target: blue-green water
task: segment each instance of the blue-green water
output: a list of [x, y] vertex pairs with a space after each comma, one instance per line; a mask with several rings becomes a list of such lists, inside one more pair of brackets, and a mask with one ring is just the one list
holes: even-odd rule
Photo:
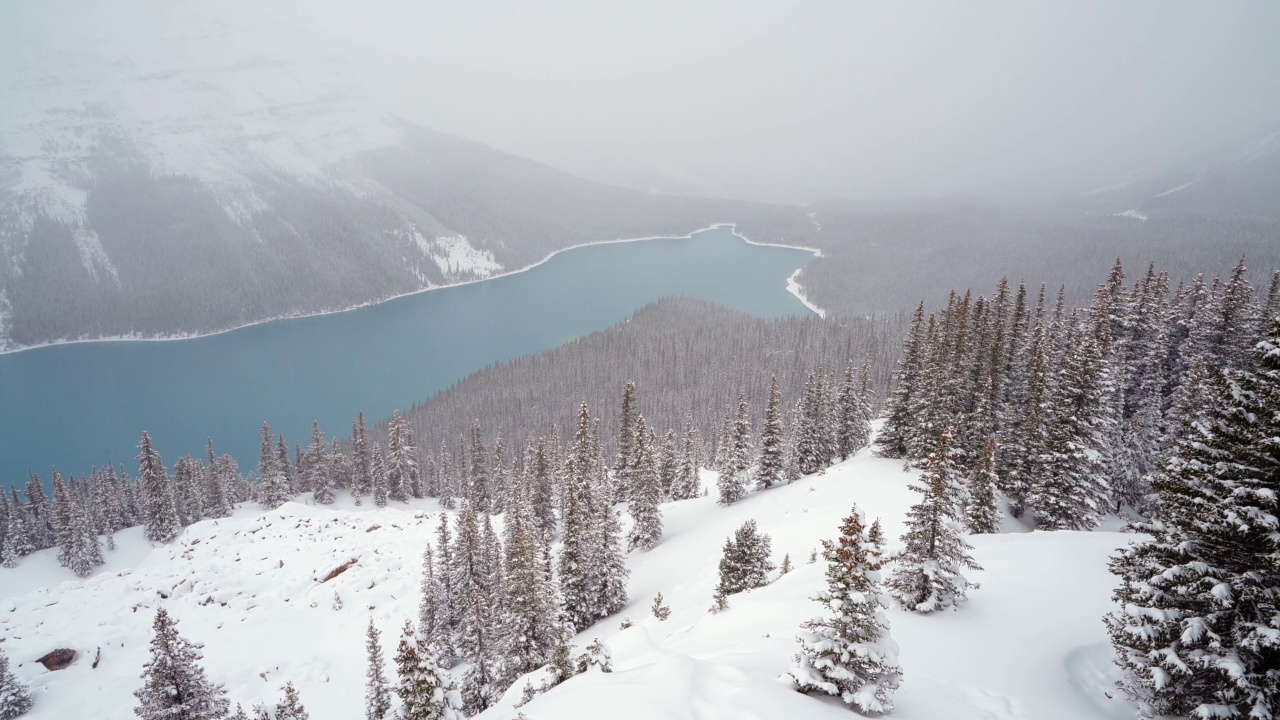
[[185, 451], [202, 456], [206, 436], [212, 436], [217, 451], [232, 453], [246, 472], [256, 464], [259, 428], [264, 419], [291, 442], [306, 442], [314, 418], [327, 433], [348, 436], [357, 411], [363, 409], [370, 422], [386, 418], [490, 364], [555, 347], [569, 339], [609, 327], [649, 302], [672, 295], [698, 296], [763, 318], [808, 312], [785, 288], [787, 277], [812, 257], [805, 251], [747, 244], [722, 227], [689, 238], [590, 246], [568, 251], [529, 271], [482, 282], [421, 293], [371, 307], [329, 315], [271, 322], [204, 338], [163, 342], [112, 342], [62, 345], [0, 356], [0, 484], [23, 483], [31, 470], [46, 478], [52, 465], [67, 475], [112, 462], [135, 471], [136, 445], [143, 429], [149, 431], [168, 464]]

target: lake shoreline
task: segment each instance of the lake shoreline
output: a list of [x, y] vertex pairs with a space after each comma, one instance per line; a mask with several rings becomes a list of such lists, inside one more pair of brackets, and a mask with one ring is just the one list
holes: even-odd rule
[[[490, 281], [523, 273], [545, 264], [561, 253], [594, 246], [661, 240], [690, 239], [699, 233], [726, 227], [732, 228], [732, 234], [750, 245], [791, 249], [809, 252], [817, 259], [823, 256], [820, 249], [796, 245], [755, 241], [738, 232], [735, 223], [712, 223], [683, 235], [661, 235], [593, 241], [580, 243], [555, 250], [536, 262], [516, 269], [480, 278], [442, 285], [436, 285], [336, 309], [279, 315], [226, 328], [202, 332], [145, 336], [123, 335], [89, 338], [65, 339], [1, 349], [0, 356], [64, 346], [99, 343], [174, 342], [212, 337], [270, 323], [331, 315], [363, 309], [428, 292]], [[825, 318], [825, 311], [804, 297], [798, 282], [792, 287], [797, 271], [788, 279], [787, 288], [806, 308]]]

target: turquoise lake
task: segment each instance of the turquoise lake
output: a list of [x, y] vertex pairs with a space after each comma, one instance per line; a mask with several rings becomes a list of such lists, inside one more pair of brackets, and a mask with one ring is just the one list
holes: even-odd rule
[[490, 280], [411, 295], [366, 308], [320, 316], [275, 321], [203, 338], [158, 342], [104, 342], [54, 346], [0, 356], [0, 484], [25, 483], [29, 470], [48, 480], [51, 466], [75, 475], [113, 462], [136, 472], [136, 446], [142, 430], [148, 430], [169, 466], [185, 451], [202, 458], [206, 437], [212, 436], [216, 451], [234, 454], [244, 473], [256, 466], [259, 427], [265, 419], [292, 444], [307, 442], [313, 418], [327, 434], [347, 437], [359, 409], [371, 424], [426, 398], [487, 365], [547, 349], [617, 323], [641, 307], [664, 296], [696, 296], [765, 318], [809, 312], [786, 288], [786, 278], [813, 257], [807, 251], [747, 244], [726, 228], [714, 228], [688, 238], [596, 245], [565, 251], [531, 270]]

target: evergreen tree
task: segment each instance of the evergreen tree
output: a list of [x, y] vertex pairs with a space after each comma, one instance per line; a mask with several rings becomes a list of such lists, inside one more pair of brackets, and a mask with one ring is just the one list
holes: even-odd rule
[[489, 469], [489, 459], [486, 453], [481, 426], [477, 420], [471, 427], [469, 448], [470, 452], [470, 462], [468, 468], [468, 481], [467, 490], [469, 494], [477, 512], [488, 514], [491, 509], [491, 493]]
[[610, 502], [599, 503], [602, 516], [597, 525], [596, 575], [600, 579], [596, 594], [599, 604], [597, 618], [604, 618], [620, 612], [628, 603], [627, 579], [629, 575], [622, 546], [622, 534], [620, 516]]
[[230, 516], [233, 510], [232, 486], [236, 472], [233, 459], [229, 456], [219, 458], [215, 457], [211, 436], [206, 441], [206, 451], [209, 469], [206, 475], [206, 488], [205, 492], [207, 517], [218, 519]]
[[534, 489], [531, 485], [532, 476], [527, 473], [513, 480], [506, 503], [505, 614], [503, 621], [501, 645], [506, 653], [502, 664], [508, 679], [531, 671], [545, 664], [551, 657], [559, 635], [554, 587], [544, 565], [546, 548], [529, 499]]
[[9, 659], [2, 649], [0, 649], [0, 720], [12, 720], [22, 715], [31, 709], [33, 703], [28, 688], [14, 675], [9, 666]]
[[1119, 685], [1147, 715], [1187, 715], [1206, 718], [1268, 718], [1280, 704], [1280, 637], [1276, 632], [1276, 618], [1280, 616], [1280, 566], [1276, 535], [1276, 498], [1280, 488], [1280, 350], [1280, 319], [1274, 319], [1264, 340], [1256, 344], [1251, 359], [1256, 371], [1230, 369], [1215, 379], [1212, 405], [1204, 422], [1190, 426], [1167, 467], [1153, 482], [1161, 501], [1154, 519], [1137, 527], [1150, 538], [1132, 545], [1113, 560], [1110, 568], [1122, 581], [1114, 595], [1118, 608], [1105, 618], [1123, 675]]
[[173, 498], [165, 467], [159, 453], [155, 451], [148, 433], [143, 432], [139, 446], [139, 471], [138, 478], [142, 499], [142, 512], [145, 538], [154, 542], [167, 542], [175, 537], [180, 529]]
[[747, 520], [735, 533], [732, 537], [726, 539], [719, 565], [719, 581], [716, 589], [717, 595], [724, 597], [739, 592], [763, 586], [768, 583], [767, 576], [774, 568], [770, 558], [771, 552], [771, 539], [768, 534], [760, 533], [754, 520]]
[[398, 720], [464, 720], [465, 716], [460, 711], [461, 704], [458, 694], [440, 668], [440, 664], [431, 645], [415, 634], [411, 623], [406, 621], [395, 658], [399, 680], [396, 691], [401, 700], [401, 708], [397, 716]]
[[755, 483], [758, 489], [764, 490], [783, 482], [785, 442], [781, 414], [781, 400], [776, 373], [771, 377], [769, 394], [761, 437], [760, 447], [755, 474]]
[[859, 399], [859, 391], [856, 372], [851, 359], [845, 370], [837, 401], [837, 453], [842, 461], [846, 459], [861, 447], [860, 441], [863, 435], [862, 416]]
[[840, 698], [846, 704], [863, 713], [886, 713], [894, 708], [889, 695], [899, 686], [902, 673], [897, 661], [898, 645], [890, 638], [889, 623], [883, 611], [889, 604], [879, 585], [878, 550], [865, 534], [862, 513], [856, 509], [843, 521], [837, 542], [823, 541], [823, 555], [827, 563], [827, 590], [813, 598], [824, 606], [826, 613], [804, 623], [799, 637], [800, 651], [788, 673], [800, 692], [819, 692]]
[[1114, 389], [1097, 337], [1073, 323], [1066, 365], [1050, 393], [1049, 422], [1044, 428], [1044, 448], [1032, 461], [1034, 482], [1030, 500], [1039, 517], [1039, 527], [1049, 530], [1063, 529], [1086, 530], [1095, 527], [1105, 511], [1110, 492], [1101, 458], [1110, 453], [1106, 441], [1114, 425], [1109, 393]]
[[295, 494], [300, 491], [299, 482], [295, 470], [295, 464], [290, 461], [287, 444], [282, 434], [277, 434], [275, 470], [280, 477], [279, 482], [281, 486], [280, 491], [286, 502]]
[[313, 421], [311, 436], [308, 448], [303, 458], [303, 472], [305, 476], [305, 485], [312, 491], [315, 502], [319, 504], [330, 504], [334, 502], [333, 481], [333, 469], [323, 434], [317, 421]]
[[618, 453], [613, 465], [614, 481], [614, 493], [617, 498], [629, 499], [631, 490], [631, 468], [636, 455], [636, 447], [637, 439], [635, 427], [637, 418], [636, 401], [636, 384], [632, 381], [628, 381], [625, 386], [621, 402]]
[[301, 702], [299, 693], [292, 682], [287, 682], [283, 689], [284, 697], [277, 705], [275, 711], [275, 720], [309, 720], [309, 716]]
[[388, 426], [388, 452], [386, 458], [386, 469], [388, 492], [388, 499], [400, 502], [407, 502], [412, 493], [412, 488], [417, 471], [417, 459], [412, 447], [405, 447], [408, 432], [407, 423], [398, 410], [395, 410]]
[[59, 549], [57, 557], [59, 564], [65, 567], [69, 567], [74, 550], [73, 544], [72, 515], [72, 503], [62, 476], [55, 468], [52, 475], [53, 495], [52, 512], [53, 518], [53, 533], [54, 541]]
[[93, 569], [103, 564], [104, 560], [99, 542], [93, 526], [92, 519], [86, 507], [77, 502], [71, 501], [70, 554], [67, 565], [78, 577], [86, 577], [92, 573]]
[[686, 416], [681, 448], [678, 458], [677, 470], [672, 489], [672, 499], [677, 500], [684, 500], [699, 497], [700, 487], [696, 457], [696, 438], [691, 416]]
[[371, 461], [368, 436], [362, 411], [359, 411], [357, 420], [352, 426], [352, 493], [358, 505], [362, 497], [372, 494], [373, 490], [372, 481], [370, 474]]
[[142, 673], [144, 686], [134, 693], [139, 702], [134, 713], [143, 720], [221, 720], [230, 710], [224, 687], [209, 681], [199, 663], [202, 657], [201, 644], [188, 642], [178, 634], [176, 623], [162, 607], [157, 612], [153, 625], [154, 635], [150, 645], [151, 656]]
[[996, 490], [998, 480], [995, 474], [997, 447], [995, 437], [991, 435], [970, 474], [967, 483], [968, 495], [965, 510], [965, 523], [970, 534], [987, 534], [999, 532], [1000, 522], [998, 500]]
[[449, 529], [449, 514], [441, 513], [437, 531], [436, 545], [434, 551], [436, 564], [434, 574], [435, 582], [439, 589], [439, 601], [433, 603], [442, 626], [436, 637], [424, 636], [429, 640], [436, 640], [444, 667], [452, 666], [457, 657], [456, 649], [453, 645], [451, 634], [458, 626], [461, 613], [455, 590], [451, 533]]
[[658, 592], [655, 596], [651, 609], [652, 613], [657, 620], [664, 621], [670, 617], [671, 609], [664, 604], [664, 599], [662, 593]]
[[665, 500], [672, 499], [673, 491], [676, 485], [679, 469], [679, 461], [677, 456], [674, 430], [668, 429], [664, 437], [662, 445], [659, 451], [658, 464], [658, 472], [660, 495]]
[[424, 549], [422, 574], [420, 584], [421, 597], [419, 607], [418, 635], [429, 642], [439, 642], [448, 632], [448, 608], [442, 585], [436, 573], [436, 565], [432, 545], [428, 542]]
[[[924, 304], [922, 300], [913, 314], [909, 332], [904, 343], [902, 355], [894, 375], [894, 389], [887, 402], [885, 423], [877, 439], [878, 452], [884, 457], [901, 458], [906, 456], [908, 435], [917, 422], [912, 411], [914, 396], [923, 366], [924, 352]], [[803, 473], [808, 465], [803, 461], [801, 465]]]
[[291, 494], [285, 470], [280, 465], [279, 455], [273, 448], [271, 440], [271, 430], [269, 424], [264, 422], [261, 428], [261, 437], [258, 467], [258, 501], [262, 507], [269, 510], [274, 509], [287, 502]]
[[584, 402], [580, 407], [577, 429], [574, 436], [571, 454], [566, 463], [563, 517], [563, 540], [557, 564], [557, 571], [566, 619], [576, 632], [584, 629], [599, 619], [598, 604], [599, 571], [595, 546], [597, 516], [590, 472], [590, 418], [587, 406]]
[[389, 497], [389, 491], [387, 471], [385, 459], [380, 445], [377, 441], [373, 441], [369, 451], [370, 458], [369, 473], [371, 492], [375, 506], [381, 508], [387, 505]]
[[391, 704], [390, 693], [385, 673], [385, 666], [379, 631], [370, 617], [366, 635], [367, 668], [365, 692], [366, 706], [366, 720], [384, 720], [390, 710]]
[[662, 514], [659, 504], [661, 500], [661, 487], [654, 455], [654, 440], [645, 423], [643, 415], [638, 415], [634, 428], [634, 458], [630, 466], [631, 497], [628, 508], [634, 523], [628, 539], [628, 549], [652, 550], [662, 538]]
[[813, 474], [826, 467], [830, 459], [824, 438], [828, 434], [825, 425], [826, 420], [823, 405], [821, 383], [818, 373], [810, 373], [806, 381], [800, 404], [797, 427], [795, 433], [795, 444], [794, 457], [800, 474]]
[[960, 534], [958, 499], [960, 489], [952, 446], [953, 437], [949, 428], [944, 428], [939, 438], [935, 452], [929, 456], [922, 481], [911, 486], [921, 494], [921, 500], [908, 511], [907, 532], [901, 537], [905, 548], [895, 557], [896, 567], [887, 584], [891, 594], [906, 609], [924, 613], [953, 608], [965, 599], [967, 589], [974, 587], [961, 573], [962, 569], [981, 570], [969, 555], [971, 548]]

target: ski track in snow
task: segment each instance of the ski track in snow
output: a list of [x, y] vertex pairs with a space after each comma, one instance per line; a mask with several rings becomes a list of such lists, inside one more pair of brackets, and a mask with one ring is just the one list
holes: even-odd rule
[[[168, 544], [152, 548], [136, 527], [119, 533], [106, 566], [84, 581], [57, 565], [52, 548], [27, 557], [14, 569], [0, 569], [0, 637], [18, 676], [31, 685], [35, 701], [30, 720], [76, 717], [116, 720], [131, 718], [155, 608], [167, 607], [185, 637], [205, 643], [203, 664], [213, 679], [226, 685], [234, 703], [277, 702], [283, 682], [294, 681], [313, 720], [345, 720], [362, 716], [365, 661], [362, 633], [370, 616], [379, 624], [388, 655], [402, 621], [416, 617], [421, 550], [433, 537], [440, 507], [432, 500], [382, 509], [354, 507], [344, 492], [332, 507], [292, 503], [271, 512], [242, 506], [231, 519], [202, 521]], [[751, 494], [728, 509], [710, 497], [663, 504], [665, 535], [655, 550], [628, 554], [630, 603], [623, 611], [580, 634], [578, 648], [598, 637], [611, 646], [615, 672], [581, 674], [520, 708], [531, 720], [598, 717], [604, 707], [611, 718], [854, 718], [837, 700], [796, 694], [784, 679], [799, 624], [821, 608], [809, 599], [824, 586], [823, 565], [805, 562], [855, 502], [871, 517], [881, 517], [893, 551], [913, 495], [900, 461], [874, 458], [865, 450], [850, 461], [787, 486]], [[922, 616], [891, 609], [888, 613], [906, 677], [891, 717], [903, 720], [1069, 720], [1132, 717], [1132, 707], [1106, 697], [1112, 667], [1101, 617], [1110, 607], [1111, 579], [1105, 559], [1131, 537], [1115, 533], [1035, 532], [972, 537], [976, 559], [986, 571], [972, 574], [982, 585], [958, 611]], [[774, 562], [789, 554], [796, 569], [763, 588], [730, 597], [728, 612], [708, 614], [723, 539], [748, 518], [772, 536]], [[57, 646], [77, 649], [78, 659], [66, 671], [48, 672], [32, 660]], [[519, 678], [501, 703], [478, 717], [488, 720], [511, 720], [525, 682]], [[660, 590], [673, 614], [661, 623], [649, 613], [653, 596]], [[326, 584], [318, 579], [352, 557], [358, 563]], [[704, 472], [703, 483], [714, 489], [714, 473]], [[103, 662], [90, 668], [97, 648]], [[623, 617], [636, 624], [620, 631]], [[344, 606], [332, 607], [336, 592]]]

